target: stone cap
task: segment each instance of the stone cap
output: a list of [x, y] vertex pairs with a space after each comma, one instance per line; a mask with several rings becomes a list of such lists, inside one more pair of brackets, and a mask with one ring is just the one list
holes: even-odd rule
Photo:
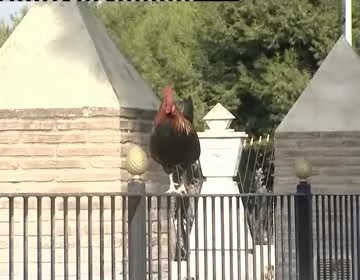
[[66, 108], [99, 107], [115, 108], [119, 107], [152, 110], [158, 109], [160, 103], [158, 98], [132, 65], [118, 49], [107, 33], [105, 27], [94, 15], [87, 3], [71, 1], [66, 3], [62, 2], [41, 2], [31, 6], [29, 11], [5, 43], [0, 50], [0, 71], [1, 75], [0, 92], [0, 109]]
[[359, 131], [360, 113], [359, 107], [360, 101], [360, 58], [348, 43], [344, 36], [341, 36], [319, 68], [306, 88], [290, 110], [276, 130], [276, 133], [291, 132], [308, 132]]
[[236, 117], [228, 111], [224, 106], [219, 103], [217, 103], [203, 118], [206, 122], [210, 129], [219, 130], [217, 129], [223, 130], [228, 129], [231, 124], [232, 120]]
[[229, 128], [232, 122], [236, 117], [228, 111], [222, 104], [218, 103], [202, 118], [206, 121], [206, 124], [210, 127], [203, 132], [198, 132], [199, 138], [247, 138], [248, 135], [244, 132], [239, 132]]

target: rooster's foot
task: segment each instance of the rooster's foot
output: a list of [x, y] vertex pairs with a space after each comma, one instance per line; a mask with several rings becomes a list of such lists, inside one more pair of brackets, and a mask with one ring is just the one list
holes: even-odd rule
[[174, 183], [170, 184], [169, 189], [164, 193], [178, 193], [178, 192], [176, 188]]
[[179, 194], [181, 195], [186, 193], [186, 190], [184, 186], [182, 185], [176, 189], [174, 185], [174, 187], [170, 187], [166, 192], [166, 193], [171, 194], [171, 193], [174, 194]]
[[176, 189], [174, 188], [169, 188], [165, 193], [169, 194], [174, 193], [178, 193]]
[[175, 191], [178, 192], [180, 194], [185, 194], [186, 193], [186, 189], [184, 185], [182, 185]]

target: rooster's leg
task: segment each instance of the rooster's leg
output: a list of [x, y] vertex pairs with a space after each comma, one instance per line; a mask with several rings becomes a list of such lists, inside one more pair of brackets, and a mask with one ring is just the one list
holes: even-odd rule
[[171, 172], [169, 175], [170, 184], [169, 185], [169, 189], [165, 192], [168, 193], [172, 193], [177, 192], [176, 187], [175, 189], [175, 184], [173, 180], [173, 175]]
[[185, 187], [186, 177], [187, 177], [186, 170], [184, 170], [183, 174], [180, 179], [180, 185], [178, 189], [176, 191], [181, 194], [184, 193], [186, 193], [187, 192]]

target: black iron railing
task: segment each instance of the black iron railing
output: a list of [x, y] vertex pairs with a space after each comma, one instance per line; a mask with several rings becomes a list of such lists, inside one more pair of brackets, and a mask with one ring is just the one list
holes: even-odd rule
[[[359, 195], [312, 195], [308, 193], [283, 195], [272, 194], [210, 195], [190, 195], [178, 196], [145, 194], [135, 181], [130, 193], [28, 194], [3, 194], [0, 198], [0, 279], [122, 279], [126, 280], [159, 279], [258, 279], [266, 280], [293, 279], [359, 279], [360, 261]], [[255, 204], [250, 210], [241, 202], [247, 198], [259, 198], [262, 203], [260, 212]], [[190, 199], [195, 207], [195, 211], [187, 212]], [[259, 220], [260, 226], [250, 229], [249, 224]], [[305, 273], [313, 268], [313, 276]]]

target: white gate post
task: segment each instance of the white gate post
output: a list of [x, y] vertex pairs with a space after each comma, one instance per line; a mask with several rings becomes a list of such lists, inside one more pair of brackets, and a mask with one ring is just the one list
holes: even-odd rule
[[[226, 279], [230, 279], [230, 259], [232, 250], [233, 268], [233, 275], [234, 279], [238, 279], [238, 266], [237, 243], [238, 237], [240, 237], [241, 279], [245, 276], [245, 256], [248, 257], [247, 268], [249, 276], [249, 280], [251, 280], [252, 262], [252, 256], [245, 252], [245, 231], [247, 231], [247, 248], [252, 250], [252, 240], [250, 232], [244, 218], [244, 208], [241, 199], [239, 201], [239, 211], [236, 210], [236, 199], [232, 198], [232, 206], [230, 210], [229, 205], [229, 199], [224, 197], [223, 206], [223, 213], [221, 213], [221, 207], [220, 198], [215, 198], [214, 206], [215, 210], [214, 222], [215, 238], [212, 234], [212, 202], [211, 198], [206, 198], [206, 219], [204, 221], [203, 200], [199, 198], [197, 210], [198, 208], [198, 248], [199, 256], [197, 262], [195, 247], [195, 220], [192, 229], [190, 239], [190, 254], [191, 276], [195, 278], [196, 266], [198, 266], [199, 272], [199, 279], [204, 279], [204, 270], [207, 270], [208, 279], [213, 279], [213, 264], [215, 268], [216, 279], [224, 279], [220, 276], [225, 275]], [[204, 118], [209, 128], [204, 131], [198, 133], [201, 145], [201, 152], [200, 161], [203, 174], [206, 179], [203, 184], [201, 194], [213, 194], [217, 195], [222, 194], [228, 195], [235, 194], [239, 194], [238, 184], [232, 178], [238, 175], [239, 164], [243, 143], [247, 138], [247, 134], [229, 129], [230, 124], [235, 117], [225, 108], [219, 102]], [[213, 263], [213, 245], [215, 249], [216, 264]], [[207, 266], [205, 267], [205, 257], [204, 252], [206, 248], [207, 254]], [[240, 229], [237, 233], [237, 218], [240, 222]], [[230, 230], [232, 234], [232, 242], [230, 240]], [[230, 218], [231, 216], [232, 227], [230, 229]], [[224, 224], [223, 229], [221, 225], [222, 220]], [[203, 230], [206, 224], [206, 232]]]

